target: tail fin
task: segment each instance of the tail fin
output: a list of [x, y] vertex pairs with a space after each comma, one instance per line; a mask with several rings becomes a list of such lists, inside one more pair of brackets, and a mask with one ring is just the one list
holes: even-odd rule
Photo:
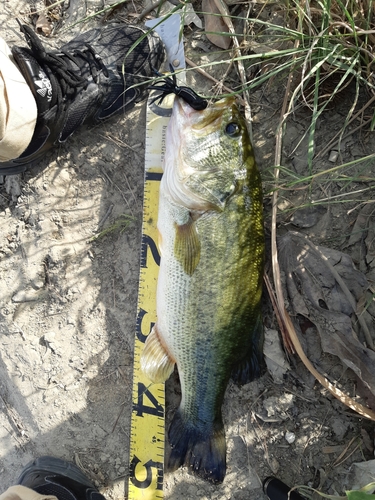
[[179, 408], [176, 412], [169, 429], [169, 442], [172, 448], [168, 463], [169, 470], [174, 470], [181, 466], [185, 465], [189, 467], [193, 473], [205, 480], [215, 483], [221, 483], [224, 479], [226, 471], [226, 447], [224, 427], [221, 419], [213, 424], [212, 428], [206, 432], [203, 432], [184, 419], [182, 413]]

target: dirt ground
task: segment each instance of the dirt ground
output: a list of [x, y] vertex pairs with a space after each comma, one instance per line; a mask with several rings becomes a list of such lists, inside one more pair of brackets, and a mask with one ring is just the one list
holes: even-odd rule
[[[84, 469], [108, 499], [122, 499], [126, 494], [131, 406], [132, 356], [136, 314], [141, 235], [145, 133], [145, 104], [140, 104], [134, 110], [99, 127], [83, 129], [24, 175], [0, 178], [0, 479], [1, 491], [14, 484], [24, 464], [39, 455], [48, 454], [74, 461]], [[373, 459], [374, 423], [356, 415], [322, 388], [295, 356], [288, 360], [291, 368], [276, 382], [268, 372], [258, 380], [240, 388], [230, 382], [223, 407], [228, 447], [227, 475], [222, 485], [214, 486], [197, 479], [183, 469], [165, 475], [165, 497], [169, 499], [264, 499], [260, 481], [274, 474], [289, 485], [306, 484], [330, 493], [341, 493], [349, 487], [351, 464]], [[285, 212], [280, 219], [280, 236], [288, 230], [303, 231], [316, 244], [338, 249], [345, 248], [372, 284], [374, 276], [363, 263], [362, 240], [349, 247], [348, 241], [359, 210], [350, 211], [364, 199], [359, 195], [347, 203], [323, 205], [308, 222], [296, 212]], [[267, 236], [270, 223], [269, 173], [274, 161], [275, 135], [278, 123], [285, 82], [281, 80], [264, 86], [252, 94], [254, 142], [256, 157], [265, 181], [265, 219]], [[310, 112], [301, 106], [289, 121], [283, 149], [283, 163], [300, 174], [306, 166], [306, 141], [298, 142], [308, 125]], [[15, 18], [27, 19], [29, 3], [22, 0], [1, 0], [0, 17], [1, 35], [10, 44], [25, 45]], [[319, 122], [315, 151], [320, 151], [342, 124], [347, 103], [343, 97]], [[325, 355], [309, 346], [324, 373], [340, 381], [351, 395], [355, 394], [356, 380], [350, 370], [345, 370], [337, 357]], [[354, 131], [344, 142], [343, 161], [349, 161], [375, 152], [374, 134]], [[187, 28], [187, 53], [200, 53], [202, 60], [209, 55], [208, 43]], [[135, 219], [124, 231], [116, 230], [97, 240], [92, 237], [120, 219], [125, 213]], [[306, 199], [306, 191], [291, 191], [280, 200], [287, 207], [300, 206]], [[83, 28], [75, 27], [42, 42], [56, 46]], [[176, 384], [174, 379], [167, 384], [168, 414], [174, 410]], [[316, 193], [322, 199], [342, 192], [342, 184], [331, 182], [328, 191]], [[265, 299], [265, 322], [268, 327], [277, 328], [270, 306]], [[135, 6], [127, 4], [117, 12], [131, 21]], [[328, 161], [329, 151], [316, 164], [316, 171], [334, 166]], [[87, 13], [92, 13], [103, 5], [99, 0], [87, 0]], [[366, 176], [375, 177], [375, 164], [366, 164]], [[200, 80], [194, 84], [210, 89], [209, 83]], [[354, 182], [347, 190], [357, 191], [358, 185]], [[99, 24], [96, 18], [84, 28]]]

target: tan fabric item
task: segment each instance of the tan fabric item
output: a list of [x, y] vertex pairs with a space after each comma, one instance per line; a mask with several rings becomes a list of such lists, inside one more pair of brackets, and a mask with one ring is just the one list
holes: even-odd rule
[[18, 68], [14, 62], [10, 49], [4, 40], [0, 36], [0, 162], [9, 160], [19, 157], [27, 147], [31, 141], [35, 127], [37, 118], [37, 106], [33, 95], [29, 87]]
[[6, 491], [0, 495], [0, 500], [57, 500], [57, 497], [52, 495], [42, 495], [24, 486], [17, 485], [11, 487]]

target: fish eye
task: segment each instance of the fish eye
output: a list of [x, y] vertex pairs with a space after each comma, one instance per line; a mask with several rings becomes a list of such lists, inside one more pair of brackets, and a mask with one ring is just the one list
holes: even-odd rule
[[241, 132], [240, 126], [235, 122], [231, 122], [227, 124], [225, 128], [225, 134], [229, 136], [230, 137], [238, 137], [240, 134], [240, 130]]

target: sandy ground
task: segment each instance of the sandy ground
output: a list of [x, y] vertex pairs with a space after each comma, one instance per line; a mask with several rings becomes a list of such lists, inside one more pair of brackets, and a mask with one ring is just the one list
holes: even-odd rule
[[[103, 126], [79, 131], [60, 149], [49, 154], [40, 164], [21, 176], [0, 178], [0, 466], [0, 491], [14, 483], [24, 465], [36, 456], [48, 454], [76, 461], [109, 499], [122, 499], [126, 494], [131, 406], [132, 356], [136, 314], [142, 215], [145, 113], [145, 106], [141, 104], [128, 114], [112, 120]], [[192, 477], [184, 469], [165, 475], [165, 497], [171, 499], [264, 499], [260, 482], [267, 476], [276, 475], [290, 485], [305, 484], [340, 494], [346, 488], [351, 464], [371, 459], [374, 428], [372, 423], [355, 415], [328, 394], [312, 377], [297, 358], [291, 358], [291, 368], [277, 384], [268, 372], [260, 379], [241, 388], [230, 383], [227, 391], [224, 410], [228, 449], [228, 472], [223, 485], [214, 486]], [[269, 168], [273, 163], [275, 136], [282, 96], [276, 88], [284, 82], [277, 82], [276, 87], [267, 86], [253, 94], [254, 142], [257, 158], [266, 182]], [[348, 238], [356, 213], [348, 215], [348, 205], [331, 205], [305, 230], [316, 243], [341, 248]], [[302, 109], [293, 116], [285, 143], [284, 162], [299, 173], [305, 166], [306, 141], [298, 145], [310, 114]], [[2, 0], [0, 11], [1, 35], [11, 44], [24, 44], [15, 19], [27, 14], [27, 3], [20, 0]], [[349, 160], [373, 152], [375, 144], [372, 136], [356, 134], [345, 142], [344, 160]], [[344, 111], [338, 106], [329, 111], [318, 129], [317, 148], [322, 148], [326, 141], [342, 124]], [[330, 357], [323, 367], [332, 375], [345, 378], [347, 388], [353, 392], [355, 383], [349, 372], [344, 372], [338, 358]], [[92, 237], [121, 218], [125, 213], [135, 219], [125, 231], [115, 231], [93, 242]], [[174, 411], [176, 384], [173, 380], [167, 384], [168, 414]], [[295, 206], [302, 202], [305, 193], [291, 192], [288, 202]], [[351, 456], [338, 457], [354, 439], [359, 444]], [[79, 27], [53, 38], [52, 44], [68, 40]], [[266, 228], [269, 227], [270, 202], [265, 181]], [[266, 300], [266, 326], [277, 326]], [[288, 215], [281, 222], [280, 230], [295, 229]], [[92, 11], [102, 3], [87, 1], [88, 11]], [[332, 167], [325, 155], [318, 168]], [[285, 432], [293, 433], [296, 439], [290, 444], [285, 438]], [[331, 194], [338, 192], [340, 186], [331, 185]], [[187, 37], [193, 46], [197, 39]]]

